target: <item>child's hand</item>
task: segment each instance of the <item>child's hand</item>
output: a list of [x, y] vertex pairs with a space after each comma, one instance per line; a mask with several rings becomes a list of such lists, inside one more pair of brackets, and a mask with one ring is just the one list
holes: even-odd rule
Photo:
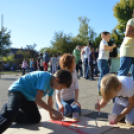
[[110, 50], [108, 51], [111, 52], [114, 50], [112, 49]]
[[[58, 120], [60, 119], [55, 116], [53, 114], [50, 118], [52, 119], [50, 120]], [[62, 119], [63, 119], [63, 118], [62, 117]]]
[[117, 115], [114, 119], [114, 124], [117, 124], [121, 119], [121, 115]]
[[62, 120], [63, 119], [63, 115], [59, 112], [55, 110], [55, 111], [52, 116], [52, 118], [55, 118], [57, 120]]
[[114, 48], [118, 46], [114, 44], [113, 46]]
[[81, 108], [81, 104], [78, 102], [74, 102], [71, 104], [72, 106], [76, 104], [79, 108]]
[[100, 109], [100, 103], [96, 103], [95, 105], [95, 109], [99, 111]]
[[59, 111], [62, 113], [64, 113], [64, 106], [61, 104], [59, 107]]

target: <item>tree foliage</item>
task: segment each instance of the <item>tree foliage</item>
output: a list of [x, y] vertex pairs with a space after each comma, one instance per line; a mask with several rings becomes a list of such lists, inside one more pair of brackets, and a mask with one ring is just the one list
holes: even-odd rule
[[118, 33], [120, 32], [116, 29], [113, 29], [111, 35], [111, 40], [118, 46], [120, 46], [124, 38], [124, 33]]
[[13, 62], [15, 61], [14, 56], [14, 55], [10, 56], [7, 56], [3, 57], [3, 61], [8, 63]]
[[40, 52], [43, 53], [46, 51], [49, 51], [50, 53], [50, 57], [52, 54], [56, 54], [58, 52], [62, 53], [60, 54], [67, 53], [72, 53], [72, 52], [77, 45], [82, 45], [80, 46], [86, 45], [88, 41], [94, 42], [94, 41], [96, 34], [93, 29], [89, 26], [89, 22], [90, 20], [85, 17], [79, 17], [78, 19], [80, 23], [79, 30], [79, 34], [78, 32], [77, 36], [73, 37], [71, 33], [67, 34], [66, 34], [62, 32], [55, 32], [53, 39], [51, 41], [51, 46], [49, 47], [45, 47], [40, 49]]
[[120, 33], [124, 33], [125, 31], [126, 25], [128, 20], [132, 18], [132, 16], [134, 5], [134, 0], [120, 0], [120, 2], [117, 2], [113, 9], [115, 18], [118, 20], [118, 25], [116, 27], [119, 31]]
[[12, 44], [10, 40], [11, 36], [11, 32], [9, 31], [7, 31], [7, 29], [3, 27], [2, 26], [2, 30], [0, 32], [0, 55], [2, 56], [6, 56], [9, 51], [10, 53], [10, 48], [11, 44]]

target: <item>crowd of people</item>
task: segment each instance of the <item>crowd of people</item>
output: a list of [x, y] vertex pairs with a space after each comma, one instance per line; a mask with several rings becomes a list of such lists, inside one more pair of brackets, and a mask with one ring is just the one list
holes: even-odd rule
[[[31, 58], [30, 63], [30, 67], [33, 72], [28, 74], [21, 77], [16, 81], [9, 87], [8, 99], [8, 103], [3, 106], [0, 113], [0, 133], [4, 132], [13, 122], [20, 123], [36, 123], [40, 122], [41, 118], [37, 105], [38, 105], [48, 111], [52, 120], [62, 120], [64, 116], [71, 117], [75, 120], [79, 120], [80, 115], [82, 106], [81, 105], [78, 98], [79, 94], [78, 77], [80, 71], [80, 76], [83, 76], [85, 79], [94, 80], [94, 72], [97, 76], [97, 65], [98, 67], [100, 77], [98, 83], [98, 95], [102, 95], [102, 101], [95, 103], [95, 109], [98, 110], [105, 107], [111, 99], [115, 98], [112, 114], [116, 115], [111, 123], [111, 124], [115, 124], [122, 120], [129, 124], [134, 124], [134, 42], [134, 17], [128, 21], [126, 28], [125, 38], [121, 46], [120, 50], [120, 68], [117, 76], [109, 73], [109, 67], [108, 62], [109, 54], [116, 46], [114, 43], [113, 46], [108, 46], [108, 42], [110, 39], [110, 32], [105, 31], [100, 34], [102, 39], [99, 46], [99, 53], [97, 48], [95, 52], [92, 43], [88, 42], [86, 46], [76, 46], [76, 48], [73, 52], [73, 54], [64, 54], [61, 56], [58, 52], [57, 56], [54, 54], [50, 60], [49, 56], [49, 52], [45, 52], [45, 54], [38, 57], [37, 64], [40, 71], [34, 71], [34, 62]], [[53, 101], [52, 96], [56, 89], [56, 101], [57, 111], [53, 107]], [[25, 68], [28, 66], [25, 59], [22, 64], [23, 74], [25, 73]], [[126, 76], [131, 66], [132, 78]], [[48, 95], [47, 103], [43, 102], [42, 96]], [[48, 67], [50, 67], [51, 73], [48, 73]]]

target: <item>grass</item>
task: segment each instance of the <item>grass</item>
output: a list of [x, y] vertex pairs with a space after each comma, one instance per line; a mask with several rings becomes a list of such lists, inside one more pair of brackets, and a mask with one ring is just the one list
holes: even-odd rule
[[5, 75], [21, 75], [23, 73], [19, 71], [3, 71], [1, 72], [0, 73], [0, 74]]

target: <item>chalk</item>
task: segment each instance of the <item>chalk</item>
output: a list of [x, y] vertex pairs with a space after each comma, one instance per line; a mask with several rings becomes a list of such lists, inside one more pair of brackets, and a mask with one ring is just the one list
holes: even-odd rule
[[115, 121], [110, 121], [109, 124], [111, 125], [115, 125], [116, 124]]

